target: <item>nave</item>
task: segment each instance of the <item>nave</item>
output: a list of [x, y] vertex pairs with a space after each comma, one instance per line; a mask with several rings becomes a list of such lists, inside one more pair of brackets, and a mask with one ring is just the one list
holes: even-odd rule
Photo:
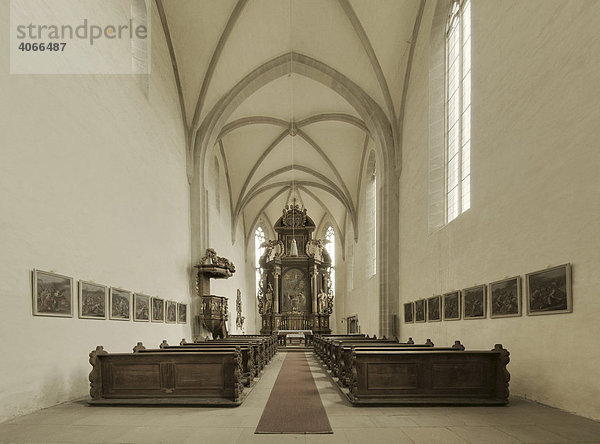
[[311, 351], [305, 354], [324, 408], [334, 434], [254, 434], [288, 354], [281, 350], [273, 358], [251, 388], [243, 404], [237, 408], [127, 407], [91, 407], [83, 400], [65, 403], [17, 418], [0, 425], [0, 442], [67, 442], [156, 443], [161, 442], [196, 443], [201, 442], [224, 443], [440, 443], [600, 442], [600, 424], [562, 411], [512, 396], [508, 406], [498, 407], [352, 407], [333, 382], [316, 356]]

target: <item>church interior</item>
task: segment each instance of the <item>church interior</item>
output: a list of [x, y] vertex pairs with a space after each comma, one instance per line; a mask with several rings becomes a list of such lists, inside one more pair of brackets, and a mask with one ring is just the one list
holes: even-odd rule
[[[86, 1], [68, 9], [68, 0], [4, 0], [1, 7], [1, 64], [0, 285], [2, 349], [0, 389], [0, 442], [393, 442], [600, 442], [600, 300], [599, 295], [600, 221], [600, 125], [600, 0], [132, 0]], [[120, 40], [110, 31], [61, 66], [61, 53], [16, 52], [18, 28], [16, 16], [36, 13], [51, 23], [128, 23], [148, 32]], [[115, 47], [115, 54], [100, 57], [106, 66], [125, 56], [127, 72], [84, 71], [99, 60], [93, 53]], [[49, 63], [45, 72], [22, 71], [25, 59]], [[76, 51], [70, 39], [63, 52]]]

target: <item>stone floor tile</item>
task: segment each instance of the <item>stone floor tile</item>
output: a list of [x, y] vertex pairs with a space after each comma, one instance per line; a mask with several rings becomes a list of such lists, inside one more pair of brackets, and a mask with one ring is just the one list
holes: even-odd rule
[[518, 439], [523, 442], [530, 443], [553, 443], [568, 442], [568, 439], [564, 437], [538, 426], [522, 425], [504, 425], [496, 427], [500, 430]]
[[463, 427], [448, 427], [448, 429], [469, 442], [475, 444], [494, 444], [517, 443], [521, 441], [493, 427], [474, 427], [467, 426]]
[[412, 443], [413, 441], [401, 430], [397, 428], [389, 428], [365, 429], [359, 428], [357, 429], [344, 429], [345, 434], [347, 439], [347, 443], [352, 444], [378, 443], [393, 444], [399, 444]]
[[468, 442], [452, 431], [444, 427], [402, 427], [401, 429], [414, 443], [418, 444], [423, 443], [423, 444], [442, 443], [466, 443]]
[[371, 420], [375, 423], [377, 427], [404, 427], [408, 426], [413, 427], [417, 427], [418, 425], [411, 417], [405, 416], [380, 415], [378, 416], [369, 416]]
[[247, 428], [239, 429], [242, 431], [238, 438], [234, 442], [237, 444], [251, 444], [255, 443], [266, 444], [302, 444], [306, 442], [306, 434], [254, 434], [255, 428]]
[[441, 415], [437, 414], [427, 415], [422, 414], [420, 415], [412, 416], [408, 417], [418, 425], [421, 426], [433, 426], [437, 427], [456, 426], [461, 426], [466, 425], [464, 420], [462, 418], [450, 415]]
[[369, 416], [333, 416], [329, 418], [329, 422], [333, 428], [375, 428], [376, 425]]

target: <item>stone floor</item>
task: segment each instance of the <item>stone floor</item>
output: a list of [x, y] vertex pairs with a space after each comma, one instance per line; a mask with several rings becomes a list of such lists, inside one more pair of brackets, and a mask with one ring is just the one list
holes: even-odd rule
[[279, 353], [267, 367], [241, 407], [229, 409], [197, 408], [89, 407], [82, 402], [66, 403], [0, 424], [0, 442], [70, 442], [151, 443], [162, 442], [185, 443], [342, 443], [505, 443], [521, 442], [532, 443], [600, 442], [600, 423], [589, 420], [513, 397], [508, 407], [416, 407], [354, 408], [346, 402], [311, 353], [307, 355], [320, 394], [334, 432], [329, 435], [254, 435], [255, 430], [286, 353]]

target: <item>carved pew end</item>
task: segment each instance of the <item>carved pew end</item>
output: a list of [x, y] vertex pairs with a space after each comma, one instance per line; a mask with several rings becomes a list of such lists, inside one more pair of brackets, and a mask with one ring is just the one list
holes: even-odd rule
[[465, 350], [464, 344], [463, 346], [459, 340], [455, 340], [454, 345], [451, 347], [454, 349], [464, 350], [463, 351]]
[[136, 346], [134, 346], [133, 351], [135, 353], [139, 352], [141, 350], [145, 350], [146, 348], [141, 341], [136, 344]]
[[160, 349], [165, 348], [169, 346], [168, 342], [166, 341], [168, 340], [163, 340], [159, 346]]

